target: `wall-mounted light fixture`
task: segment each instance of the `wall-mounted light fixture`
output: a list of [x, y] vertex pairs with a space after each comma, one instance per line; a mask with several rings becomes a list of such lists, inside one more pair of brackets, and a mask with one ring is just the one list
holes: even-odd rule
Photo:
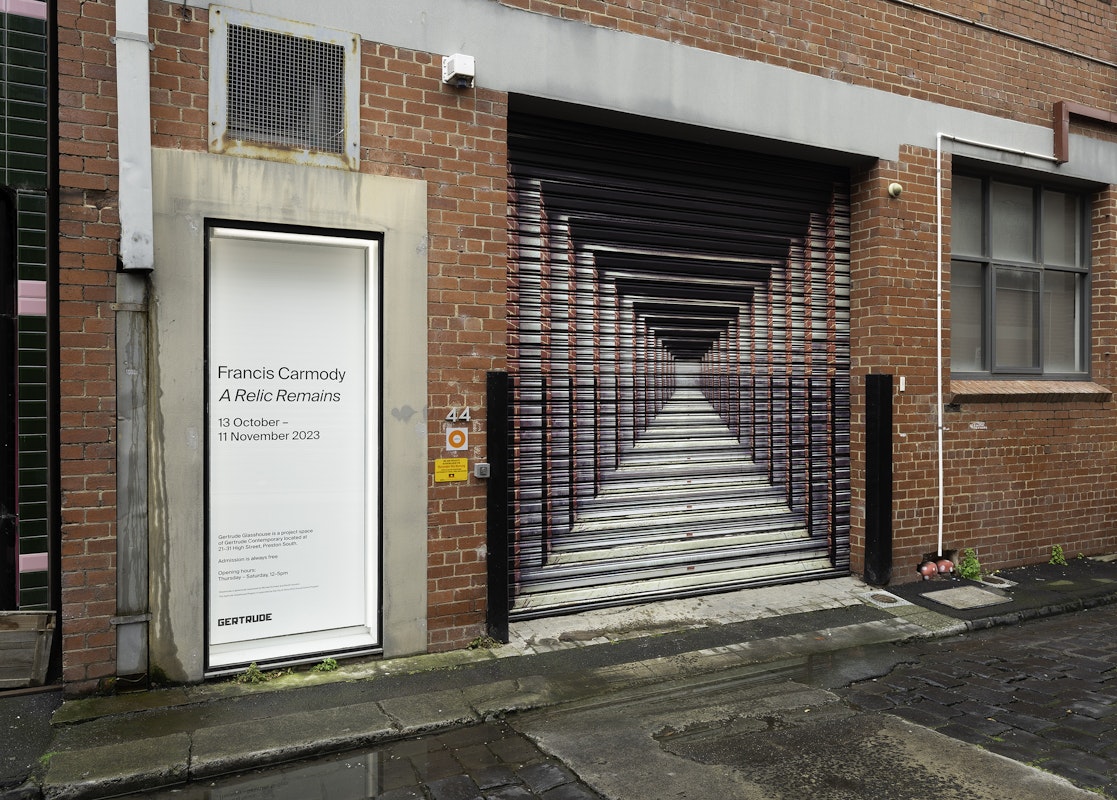
[[454, 87], [464, 89], [473, 87], [475, 78], [475, 60], [473, 56], [458, 53], [443, 57], [442, 64], [442, 78], [443, 82]]

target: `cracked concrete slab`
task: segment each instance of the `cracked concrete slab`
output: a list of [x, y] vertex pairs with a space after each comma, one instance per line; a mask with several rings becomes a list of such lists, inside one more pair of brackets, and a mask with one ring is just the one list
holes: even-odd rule
[[198, 730], [193, 736], [190, 763], [190, 778], [196, 778], [217, 775], [265, 763], [276, 763], [364, 745], [401, 734], [388, 715], [383, 712], [377, 703], [372, 702], [335, 708], [279, 715], [263, 720], [255, 720], [212, 726]]
[[390, 698], [380, 701], [380, 706], [397, 724], [402, 734], [409, 735], [478, 721], [479, 717], [460, 690], [448, 690], [404, 697]]
[[793, 682], [746, 684], [681, 681], [641, 697], [637, 694], [525, 715], [511, 721], [513, 726], [574, 769], [593, 788], [611, 800], [682, 800], [728, 796], [738, 800], [779, 800], [808, 797], [814, 800], [847, 800], [851, 797], [887, 797], [891, 800], [923, 800], [929, 796], [949, 800], [1084, 800], [1094, 796], [1055, 776], [962, 743], [931, 730], [885, 714], [858, 713], [843, 705], [834, 693]]
[[191, 745], [190, 736], [183, 732], [140, 740], [51, 754], [42, 787], [44, 800], [67, 800], [89, 796], [106, 796], [136, 791], [152, 785], [171, 785], [187, 781]]

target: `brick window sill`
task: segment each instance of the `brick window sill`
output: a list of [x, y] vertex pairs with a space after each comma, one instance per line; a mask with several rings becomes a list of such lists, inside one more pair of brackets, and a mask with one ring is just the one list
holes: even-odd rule
[[1087, 381], [1015, 380], [951, 380], [949, 387], [952, 402], [1055, 402], [1078, 401], [1106, 402], [1112, 398], [1112, 392], [1104, 386]]

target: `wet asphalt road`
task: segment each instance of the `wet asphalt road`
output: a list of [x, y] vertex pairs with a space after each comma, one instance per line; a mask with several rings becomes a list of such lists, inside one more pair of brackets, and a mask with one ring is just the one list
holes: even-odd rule
[[[847, 651], [785, 668], [772, 681], [792, 679], [799, 686], [829, 692], [839, 698], [818, 727], [832, 726], [831, 740], [855, 733], [858, 726], [894, 717], [1065, 778], [1079, 788], [1117, 800], [1117, 606], [1106, 607], [939, 640]], [[273, 769], [148, 796], [156, 800], [249, 798], [346, 800], [362, 798], [446, 800], [583, 800], [600, 797], [577, 773], [589, 764], [562, 763], [516, 731], [547, 724], [511, 718], [505, 723], [490, 723], [309, 763]], [[748, 764], [747, 748], [731, 742], [763, 739], [767, 732], [744, 723], [744, 716], [725, 730], [734, 736], [682, 742], [662, 734], [658, 746], [665, 752], [734, 769]], [[881, 796], [881, 788], [849, 784], [814, 795], [859, 799]], [[904, 782], [909, 776], [890, 775], [888, 782]], [[761, 698], [765, 690], [754, 685], [748, 691]], [[761, 752], [778, 744], [771, 736]], [[929, 784], [926, 793], [911, 796], [937, 796]], [[734, 752], [711, 758], [727, 746]], [[1004, 797], [1014, 796], [1006, 786]]]
[[833, 690], [856, 709], [889, 713], [955, 738], [1067, 778], [1075, 785], [1117, 799], [1117, 606], [1112, 605], [1007, 627], [1000, 627], [959, 637], [890, 648], [901, 661], [886, 675]]

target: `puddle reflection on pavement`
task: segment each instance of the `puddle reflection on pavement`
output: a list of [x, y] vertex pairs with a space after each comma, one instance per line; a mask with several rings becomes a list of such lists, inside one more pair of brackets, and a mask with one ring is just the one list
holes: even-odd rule
[[570, 770], [502, 723], [488, 723], [428, 736], [389, 743], [368, 749], [203, 781], [142, 796], [156, 800], [332, 800], [453, 798], [463, 800], [515, 800], [537, 798], [562, 786], [562, 797], [574, 800], [595, 800], [600, 797], [579, 781]]

